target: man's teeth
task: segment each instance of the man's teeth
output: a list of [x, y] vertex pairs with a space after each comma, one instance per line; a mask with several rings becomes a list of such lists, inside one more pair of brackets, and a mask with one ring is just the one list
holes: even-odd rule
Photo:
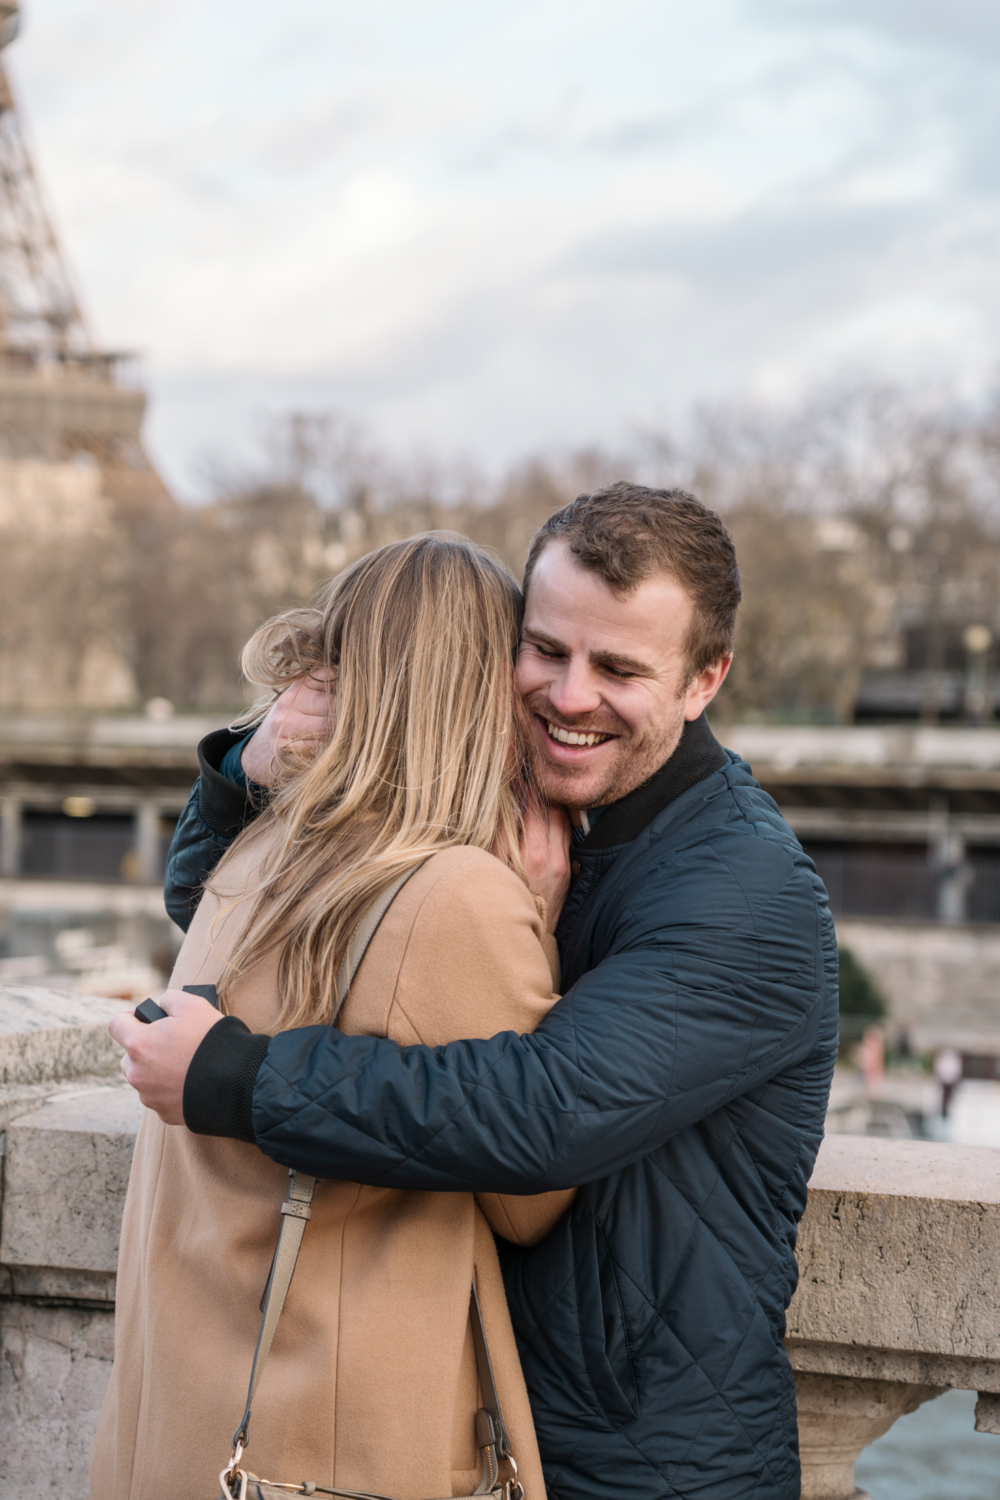
[[591, 732], [580, 732], [564, 729], [547, 721], [548, 732], [554, 740], [568, 745], [591, 746], [601, 743], [612, 737], [606, 734]]

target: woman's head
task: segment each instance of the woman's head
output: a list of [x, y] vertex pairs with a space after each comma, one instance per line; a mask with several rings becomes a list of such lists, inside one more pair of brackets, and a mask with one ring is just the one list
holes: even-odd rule
[[371, 899], [399, 874], [437, 849], [466, 844], [488, 849], [498, 839], [515, 850], [526, 759], [526, 740], [513, 675], [522, 601], [514, 578], [489, 554], [459, 536], [438, 531], [388, 545], [359, 560], [330, 584], [316, 609], [291, 611], [260, 628], [243, 653], [248, 678], [276, 691], [308, 670], [327, 669], [333, 682], [331, 739], [305, 761], [290, 759], [273, 798], [267, 824], [278, 818], [282, 832], [280, 851], [261, 879], [255, 908], [221, 989], [277, 941], [282, 943], [283, 1026], [330, 1019], [335, 1010], [335, 975], [353, 929]]

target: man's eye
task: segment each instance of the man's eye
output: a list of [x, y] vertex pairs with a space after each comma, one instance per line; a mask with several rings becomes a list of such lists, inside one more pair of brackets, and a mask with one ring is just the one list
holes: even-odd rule
[[607, 666], [605, 669], [608, 674], [620, 680], [628, 680], [635, 677], [635, 673], [627, 669], [619, 668], [612, 666]]

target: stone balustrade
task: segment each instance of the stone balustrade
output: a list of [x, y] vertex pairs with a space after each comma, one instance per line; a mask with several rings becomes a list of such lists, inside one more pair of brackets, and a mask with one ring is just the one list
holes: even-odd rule
[[796, 1376], [804, 1500], [866, 1500], [854, 1483], [854, 1464], [862, 1448], [886, 1431], [896, 1419], [951, 1387], [979, 1391], [975, 1424], [981, 1431], [1000, 1432], [1000, 1150], [930, 1143], [833, 1136], [824, 1141], [810, 1185], [810, 1198], [798, 1239], [799, 1286], [788, 1313], [786, 1344]]
[[[798, 1391], [803, 1500], [867, 1500], [853, 1482], [858, 1453], [902, 1415], [951, 1387], [978, 1390], [977, 1427], [1000, 1433], [1000, 1150], [836, 1136], [822, 1145], [799, 1238], [800, 1283], [788, 1316], [787, 1344]], [[65, 1500], [85, 1500], [87, 1455], [110, 1367], [118, 1232], [139, 1110], [135, 1096], [117, 1080], [117, 1054], [103, 1028], [118, 1004], [25, 989], [0, 990], [0, 1129], [5, 1129], [0, 1252], [0, 1500], [39, 1500], [57, 1493]]]
[[136, 1096], [122, 1081], [118, 1066], [120, 1053], [107, 1034], [106, 1023], [123, 1003], [41, 989], [0, 987], [0, 1139], [3, 1169], [0, 1226], [0, 1500], [36, 1500], [58, 1494], [69, 1500], [86, 1498], [88, 1455], [113, 1356], [114, 1299], [119, 1227], [140, 1110]]

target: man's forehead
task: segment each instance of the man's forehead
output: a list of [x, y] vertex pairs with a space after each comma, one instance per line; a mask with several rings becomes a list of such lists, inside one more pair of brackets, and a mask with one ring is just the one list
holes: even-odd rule
[[556, 542], [542, 553], [530, 580], [525, 603], [525, 629], [576, 647], [586, 644], [588, 649], [636, 654], [637, 646], [645, 646], [646, 650], [669, 648], [687, 633], [691, 612], [691, 600], [675, 579], [663, 574], [652, 575], [629, 594], [617, 594], [598, 573], [580, 566], [564, 542]]

